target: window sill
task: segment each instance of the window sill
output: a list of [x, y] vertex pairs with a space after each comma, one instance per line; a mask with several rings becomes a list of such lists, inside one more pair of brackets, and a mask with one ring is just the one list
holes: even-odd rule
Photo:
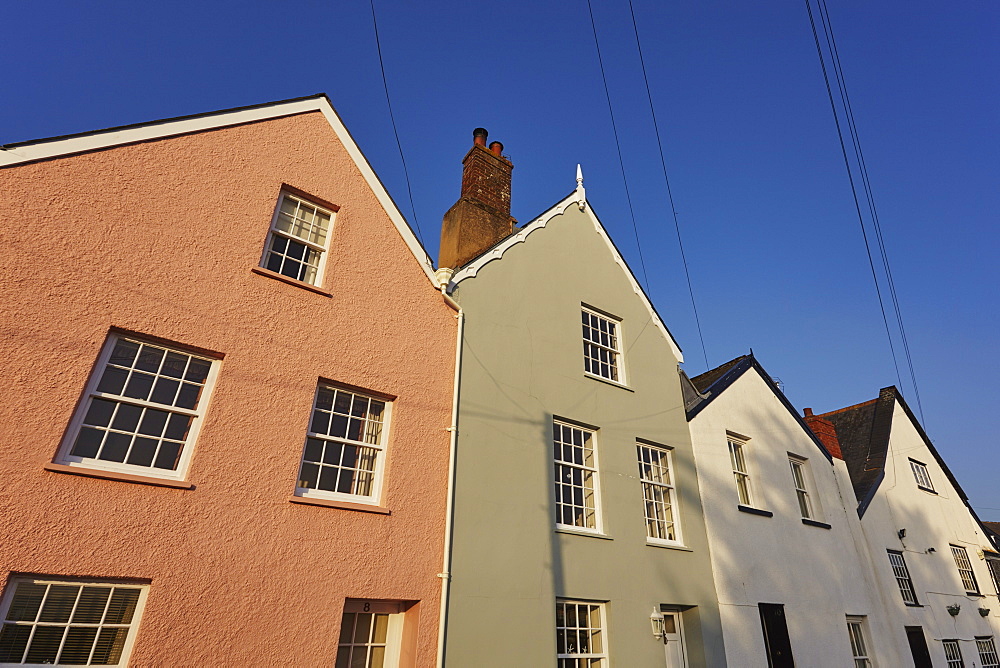
[[44, 469], [52, 472], [126, 482], [181, 489], [195, 489], [194, 484], [184, 481], [138, 475], [105, 470], [59, 464], [50, 463], [43, 466]]
[[625, 384], [586, 372], [583, 373], [585, 377], [622, 389], [630, 392], [634, 392], [634, 390]]
[[647, 537], [646, 544], [648, 546], [688, 552], [693, 552], [693, 549], [679, 543], [674, 543], [654, 540]]
[[583, 530], [578, 528], [560, 525], [557, 525], [555, 529], [555, 533], [560, 533], [600, 539], [605, 540], [613, 540], [613, 538], [605, 534], [592, 531]]
[[773, 512], [739, 504], [737, 507], [740, 512], [766, 517], [773, 517]]
[[305, 282], [294, 279], [274, 271], [260, 267], [254, 267], [250, 270], [256, 274], [275, 279], [280, 281], [318, 294], [327, 297], [332, 297], [332, 293]]
[[925, 607], [921, 604], [913, 603], [908, 603], [904, 602], [904, 606], [912, 608], [921, 608]]
[[289, 502], [300, 504], [334, 508], [372, 513], [386, 515], [391, 515], [391, 510], [387, 508], [379, 506], [345, 501], [297, 496], [289, 497]]
[[830, 524], [807, 518], [802, 518], [801, 522], [805, 525], [826, 529], [828, 530], [833, 528]]
[[938, 495], [938, 493], [933, 489], [917, 485], [918, 489], [924, 492], [934, 495]]

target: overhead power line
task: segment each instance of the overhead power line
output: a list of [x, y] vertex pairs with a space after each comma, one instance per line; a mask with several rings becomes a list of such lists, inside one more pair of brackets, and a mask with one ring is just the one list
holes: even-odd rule
[[[830, 19], [825, 0], [815, 0], [831, 64], [838, 89], [844, 118], [850, 134], [858, 173], [864, 190], [868, 213], [881, 260], [890, 302], [894, 313], [921, 421], [926, 425], [909, 347], [876, 208], [875, 202], [851, 105]], [[898, 382], [902, 385], [891, 329], [867, 231], [852, 167], [843, 134], [840, 115], [831, 86], [826, 61], [810, 0], [805, 0], [811, 27], [835, 123], [873, 278]]]
[[659, 130], [643, 56], [632, 0], [629, 0], [629, 6], [646, 92], [651, 114], [663, 174], [674, 224], [684, 270], [697, 329], [703, 353], [706, 369], [710, 368], [707, 356], [707, 352], [700, 322], [690, 275], [682, 240], [678, 217], [670, 184]]
[[370, 0], [372, 15], [375, 38], [379, 62], [390, 119], [402, 164], [409, 200], [411, 207], [411, 213], [416, 229], [417, 235], [422, 245], [425, 245], [415, 209], [410, 180], [408, 174], [405, 159], [392, 109], [383, 60], [378, 31], [374, 0]]
[[641, 268], [646, 292], [651, 295], [638, 232], [621, 150], [619, 138], [602, 57], [592, 8], [591, 0], [587, 1], [601, 74], [607, 101], [622, 176], [624, 184], [626, 197], [630, 213]]

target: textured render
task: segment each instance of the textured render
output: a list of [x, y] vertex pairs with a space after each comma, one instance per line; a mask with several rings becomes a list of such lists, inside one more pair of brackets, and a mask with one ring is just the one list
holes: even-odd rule
[[[589, 217], [574, 205], [459, 284], [454, 293], [466, 313], [463, 356], [452, 595], [448, 618], [447, 663], [459, 667], [552, 666], [556, 657], [555, 604], [557, 597], [607, 602], [606, 638], [611, 667], [665, 666], [664, 646], [651, 633], [649, 615], [660, 603], [682, 607], [690, 666], [721, 666], [726, 662], [691, 444], [678, 380], [677, 357]], [[597, 426], [598, 469], [605, 538], [554, 531], [552, 416]], [[678, 493], [678, 509], [686, 550], [647, 545], [643, 498], [636, 455], [636, 437], [671, 446]], [[584, 376], [581, 330], [581, 302], [622, 318], [626, 388]]]
[[[321, 113], [312, 113], [0, 169], [0, 244], [4, 258], [0, 294], [0, 375], [6, 382], [0, 417], [0, 586], [12, 572], [100, 578], [137, 578], [152, 584], [130, 662], [133, 666], [333, 665], [345, 597], [420, 601], [406, 616], [416, 627], [416, 666], [434, 665], [445, 509], [455, 336], [455, 314], [442, 301]], [[108, 332], [112, 326], [225, 355], [186, 477], [195, 489], [182, 490], [44, 471], [52, 460]], [[395, 395], [382, 502], [391, 516], [291, 503], [315, 388], [319, 377]], [[323, 287], [332, 298], [252, 272], [259, 260], [282, 183], [338, 205]]]

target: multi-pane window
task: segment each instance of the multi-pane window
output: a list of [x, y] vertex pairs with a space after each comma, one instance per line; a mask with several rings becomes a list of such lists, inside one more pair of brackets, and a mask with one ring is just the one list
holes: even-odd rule
[[1000, 668], [1000, 661], [994, 641], [993, 637], [976, 637], [976, 643], [978, 652], [980, 659], [980, 664], [982, 668]]
[[739, 503], [745, 506], [752, 506], [752, 499], [750, 483], [745, 451], [746, 447], [746, 443], [730, 436], [728, 439], [728, 444], [731, 463], [738, 493]]
[[998, 594], [1000, 594], [1000, 557], [992, 556], [987, 556], [986, 559], [987, 566]]
[[964, 587], [967, 593], [972, 594], [979, 594], [979, 589], [966, 548], [960, 546], [950, 545], [953, 557]]
[[320, 284], [323, 256], [327, 248], [333, 213], [288, 193], [282, 193], [271, 228], [261, 266], [294, 279], [316, 285]]
[[585, 372], [616, 382], [623, 382], [623, 375], [621, 366], [620, 329], [619, 322], [590, 310], [582, 308], [582, 320]]
[[26, 579], [12, 581], [0, 612], [3, 620], [0, 632], [0, 663], [7, 665], [29, 664], [88, 665], [125, 665], [145, 592], [143, 587], [102, 583], [87, 583]]
[[962, 656], [958, 640], [943, 640], [942, 642], [948, 668], [964, 668], [965, 664]]
[[848, 616], [847, 623], [855, 668], [871, 668], [872, 661], [869, 653], [865, 630], [865, 617], [852, 617]]
[[648, 538], [670, 541], [680, 541], [675, 520], [676, 497], [673, 480], [671, 461], [671, 453], [668, 449], [644, 443], [637, 443], [637, 450], [641, 484], [643, 489], [647, 534]]
[[345, 605], [337, 651], [336, 668], [387, 668], [398, 665], [402, 622], [399, 603], [385, 601], [347, 600]]
[[166, 477], [177, 477], [181, 474], [207, 399], [207, 390], [213, 374], [213, 361], [187, 352], [114, 334], [109, 338], [71, 427], [61, 460], [68, 464], [81, 463], [94, 467], [137, 473], [153, 473]]
[[813, 518], [813, 511], [807, 488], [806, 482], [805, 461], [795, 457], [790, 457], [789, 462], [794, 486], [800, 511], [802, 518], [808, 519]]
[[602, 604], [558, 599], [556, 603], [557, 668], [607, 668], [607, 651], [604, 633], [604, 609]]
[[916, 460], [910, 459], [909, 462], [917, 484], [919, 488], [934, 492], [934, 488], [929, 475], [926, 465]]
[[553, 431], [556, 524], [594, 530], [600, 530], [597, 499], [597, 468], [594, 431], [560, 422], [553, 422]]
[[903, 600], [908, 605], [918, 605], [912, 580], [909, 573], [902, 553], [897, 551], [887, 550], [888, 557]]
[[297, 485], [297, 494], [305, 496], [312, 495], [334, 498], [340, 497], [371, 502], [378, 502], [385, 454], [385, 439], [387, 431], [390, 405], [387, 401], [339, 388], [321, 385], [317, 390]]

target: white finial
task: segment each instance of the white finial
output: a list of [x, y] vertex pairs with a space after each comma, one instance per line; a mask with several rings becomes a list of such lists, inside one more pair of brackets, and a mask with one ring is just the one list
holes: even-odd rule
[[576, 189], [577, 203], [581, 211], [586, 207], [586, 196], [585, 189], [583, 185], [583, 177], [581, 165], [578, 163], [576, 177], [577, 185]]

